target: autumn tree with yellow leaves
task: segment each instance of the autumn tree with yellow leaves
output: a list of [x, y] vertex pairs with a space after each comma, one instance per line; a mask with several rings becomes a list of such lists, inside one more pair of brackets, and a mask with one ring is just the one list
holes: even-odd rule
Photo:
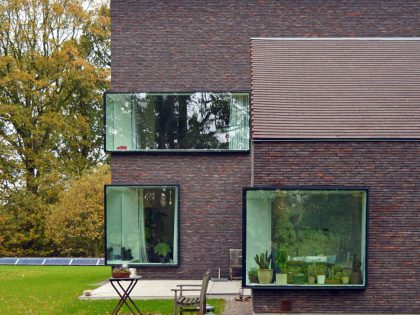
[[87, 172], [80, 177], [72, 181], [70, 187], [59, 194], [59, 200], [51, 209], [46, 221], [46, 234], [48, 238], [52, 240], [54, 247], [61, 255], [74, 256], [85, 256], [102, 257], [104, 245], [104, 213], [103, 208], [104, 184], [110, 184], [110, 174], [108, 165], [103, 165], [102, 167], [96, 168]]
[[104, 161], [102, 146], [102, 93], [108, 88], [110, 75], [109, 66], [109, 44], [110, 36], [109, 9], [105, 7], [94, 7], [91, 2], [76, 0], [2, 0], [0, 4], [0, 256], [48, 255], [54, 253], [55, 243], [46, 236], [46, 223], [52, 207], [59, 199], [59, 195], [73, 180]]

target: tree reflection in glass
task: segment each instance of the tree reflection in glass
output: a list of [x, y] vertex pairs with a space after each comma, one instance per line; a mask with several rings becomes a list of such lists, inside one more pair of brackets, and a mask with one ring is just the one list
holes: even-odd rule
[[[106, 130], [108, 150], [230, 150], [249, 150], [249, 95], [245, 93], [200, 93], [165, 94], [143, 93], [132, 94], [106, 94], [106, 109], [107, 119]], [[130, 115], [126, 114], [126, 100], [129, 95]], [[116, 138], [125, 138], [126, 144], [116, 143]], [[121, 95], [124, 95], [125, 102], [121, 102]]]

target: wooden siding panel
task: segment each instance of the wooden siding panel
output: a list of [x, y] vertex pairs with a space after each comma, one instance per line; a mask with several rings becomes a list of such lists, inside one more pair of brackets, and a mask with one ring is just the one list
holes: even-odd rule
[[252, 39], [251, 44], [252, 101], [252, 134], [254, 139], [294, 139], [331, 138], [368, 139], [373, 138], [420, 139], [420, 40], [405, 39], [385, 40], [342, 40], [338, 39], [320, 40]]

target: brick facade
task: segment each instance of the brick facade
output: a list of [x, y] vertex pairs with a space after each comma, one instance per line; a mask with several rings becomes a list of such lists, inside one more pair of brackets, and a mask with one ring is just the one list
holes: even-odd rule
[[331, 37], [350, 36], [369, 37], [420, 36], [420, 6], [418, 0], [345, 0], [341, 1], [331, 0], [280, 1], [276, 0], [192, 0], [188, 1], [176, 0], [157, 1], [149, 0], [111, 0], [112, 59], [112, 91], [194, 91], [198, 90], [239, 91], [251, 89], [250, 65], [250, 37]]
[[242, 242], [242, 187], [249, 185], [250, 179], [250, 160], [248, 154], [206, 154], [187, 155], [183, 154], [171, 155], [117, 155], [113, 154], [111, 163], [112, 179], [113, 184], [180, 184], [180, 262], [179, 267], [158, 268], [141, 268], [142, 277], [156, 279], [160, 278], [167, 279], [201, 279], [203, 274], [207, 269], [211, 268], [213, 277], [217, 276], [217, 268], [221, 267], [222, 276], [226, 277], [228, 272], [230, 248], [241, 248]]
[[[358, 36], [362, 37], [403, 36], [420, 36], [420, 6], [418, 0], [403, 1], [373, 0], [317, 1], [238, 0], [192, 1], [170, 0], [163, 1], [111, 0], [112, 39], [112, 92], [213, 91], [249, 91], [251, 87], [250, 64], [250, 37], [323, 37]], [[419, 224], [418, 220], [420, 155], [418, 143], [390, 142], [379, 143], [359, 142], [306, 143], [256, 143], [255, 148], [255, 182], [259, 184], [300, 185], [357, 185], [370, 186], [369, 243], [369, 281], [367, 290], [357, 291], [270, 291], [254, 290], [253, 303], [256, 312], [280, 312], [280, 299], [293, 300], [293, 312], [420, 312], [417, 278], [420, 266], [418, 256]], [[251, 158], [249, 154], [111, 154], [113, 184], [180, 184], [180, 217], [181, 223], [180, 266], [175, 268], [143, 268], [141, 272], [146, 278], [200, 278], [205, 269], [222, 267], [222, 276], [226, 276], [229, 256], [228, 248], [240, 248], [242, 239], [242, 187], [251, 185]]]
[[335, 291], [327, 290], [269, 290], [253, 290], [254, 311], [259, 312], [280, 312], [281, 300], [292, 301], [293, 312], [341, 312], [366, 313], [371, 312], [392, 313], [420, 313], [420, 297], [418, 279], [420, 279], [420, 265], [418, 249], [420, 234], [420, 142], [263, 142], [254, 144], [255, 160], [255, 185], [304, 186], [365, 186], [369, 188], [368, 235], [368, 286], [366, 290], [357, 291], [339, 290]]

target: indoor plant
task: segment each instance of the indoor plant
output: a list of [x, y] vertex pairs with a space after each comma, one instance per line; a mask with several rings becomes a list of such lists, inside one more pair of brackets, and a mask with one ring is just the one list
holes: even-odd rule
[[334, 274], [330, 274], [332, 275], [326, 280], [326, 284], [339, 284], [341, 283], [342, 273], [340, 272], [338, 272]]
[[349, 269], [344, 269], [342, 273], [342, 276], [341, 280], [342, 284], [349, 284], [350, 274], [351, 276], [351, 270]]
[[287, 284], [287, 266], [288, 252], [286, 247], [282, 247], [277, 250], [275, 257], [275, 260], [278, 268], [280, 269], [278, 274], [277, 272], [276, 274], [276, 284], [285, 285]]
[[312, 264], [308, 265], [308, 283], [311, 284], [315, 284], [316, 280], [316, 266], [315, 264]]
[[326, 280], [325, 283], [328, 284], [340, 284], [341, 282], [342, 273], [341, 272], [336, 270], [336, 269], [333, 264], [329, 269], [328, 275]]
[[248, 275], [250, 283], [258, 283], [258, 269], [254, 267], [252, 268], [248, 271]]
[[158, 242], [154, 247], [154, 253], [160, 256], [161, 256], [161, 261], [162, 263], [170, 261], [168, 255], [172, 252], [171, 248], [169, 244], [165, 242]]
[[255, 259], [256, 262], [260, 269], [258, 271], [258, 277], [259, 283], [264, 284], [268, 284], [272, 282], [273, 276], [273, 271], [270, 267], [271, 261], [271, 255], [268, 255], [268, 254], [267, 250], [264, 254], [264, 252], [259, 255], [255, 255], [254, 259]]
[[293, 283], [296, 284], [304, 284], [305, 280], [305, 275], [302, 273], [298, 273], [293, 275]]
[[325, 265], [321, 264], [318, 264], [316, 267], [316, 271], [317, 283], [320, 284], [325, 284], [325, 281], [326, 277], [325, 272], [326, 270]]

